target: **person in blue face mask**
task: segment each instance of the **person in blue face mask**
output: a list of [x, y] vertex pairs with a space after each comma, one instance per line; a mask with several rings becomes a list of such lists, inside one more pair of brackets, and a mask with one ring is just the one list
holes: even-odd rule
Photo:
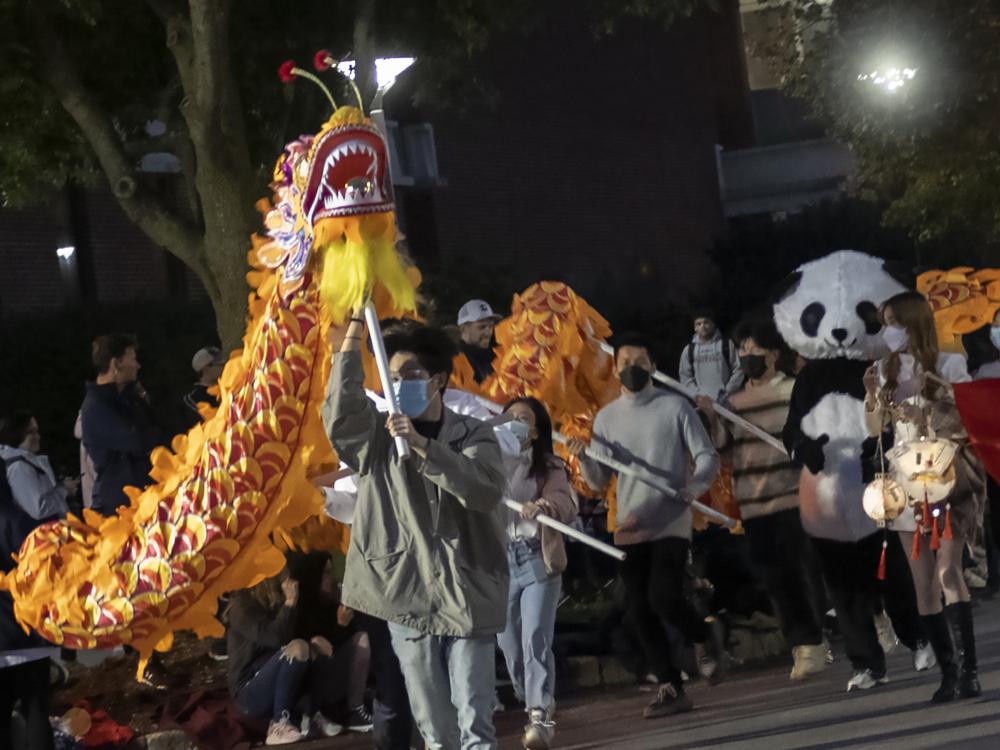
[[[323, 415], [327, 433], [342, 462], [357, 473], [357, 496], [341, 600], [350, 609], [387, 621], [392, 646], [405, 679], [411, 711], [428, 748], [497, 748], [492, 718], [495, 692], [494, 639], [505, 628], [508, 576], [501, 503], [505, 482], [500, 450], [491, 425], [451, 411], [442, 403], [457, 348], [442, 330], [424, 327], [385, 336], [390, 372], [403, 415], [382, 415], [365, 393], [360, 346], [365, 337], [363, 319], [355, 313], [334, 359]], [[395, 453], [394, 437], [406, 438], [412, 453], [407, 460]]]
[[507, 627], [498, 637], [517, 698], [525, 704], [528, 720], [522, 742], [525, 747], [541, 750], [550, 747], [555, 728], [554, 718], [555, 661], [552, 650], [556, 614], [561, 586], [561, 573], [568, 564], [562, 534], [538, 523], [538, 515], [546, 515], [565, 523], [572, 523], [577, 514], [576, 502], [569, 484], [566, 466], [554, 453], [551, 420], [544, 405], [535, 398], [525, 397], [509, 402], [504, 413], [514, 418], [507, 426], [520, 441], [521, 450], [518, 455], [504, 456], [508, 487], [507, 496], [523, 505], [521, 512], [506, 510], [507, 555], [511, 581], [507, 606]]

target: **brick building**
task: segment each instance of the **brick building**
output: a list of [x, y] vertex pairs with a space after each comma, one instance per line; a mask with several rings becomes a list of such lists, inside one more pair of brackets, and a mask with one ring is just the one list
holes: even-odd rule
[[[496, 109], [476, 108], [464, 115], [411, 108], [405, 77], [391, 94], [387, 112], [403, 133], [432, 132], [438, 178], [400, 188], [402, 220], [417, 264], [466, 264], [479, 269], [501, 266], [511, 269], [510, 288], [497, 292], [502, 297], [540, 278], [561, 278], [599, 305], [604, 298], [627, 295], [637, 279], [680, 304], [710, 286], [711, 266], [706, 252], [726, 226], [719, 172], [719, 152], [753, 145], [754, 135], [737, 0], [725, 0], [719, 13], [704, 11], [667, 29], [650, 22], [624, 21], [613, 36], [598, 38], [569, 1], [534, 33], [501, 40], [474, 65], [498, 96]], [[102, 304], [171, 297], [189, 299], [202, 294], [194, 277], [129, 223], [106, 190], [57, 196], [49, 207], [23, 211], [0, 210], [0, 313], [7, 322], [61, 308], [82, 297]], [[461, 289], [441, 309], [461, 304]]]
[[[510, 268], [515, 290], [541, 278], [561, 278], [599, 305], [611, 296], [626, 295], [635, 280], [644, 277], [677, 302], [705, 292], [712, 274], [706, 251], [725, 227], [717, 164], [719, 151], [752, 145], [754, 138], [737, 3], [733, 0], [720, 13], [702, 12], [666, 30], [650, 22], [625, 22], [613, 36], [597, 39], [586, 23], [569, 12], [558, 14], [534, 34], [499, 45], [479, 63], [478, 75], [494, 87], [498, 106], [461, 115], [434, 111], [402, 112], [389, 107], [393, 118], [431, 121], [441, 184], [403, 189], [403, 220], [416, 261], [467, 262], [479, 268], [495, 265]], [[406, 84], [402, 82], [391, 103], [406, 99]]]

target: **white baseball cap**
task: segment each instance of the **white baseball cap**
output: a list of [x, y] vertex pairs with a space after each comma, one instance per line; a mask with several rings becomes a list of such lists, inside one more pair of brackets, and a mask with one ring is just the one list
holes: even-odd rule
[[221, 350], [216, 347], [205, 347], [196, 352], [191, 362], [192, 369], [197, 373], [201, 373], [203, 369], [209, 366], [219, 357]]
[[493, 310], [489, 304], [483, 300], [477, 299], [473, 299], [465, 303], [460, 310], [458, 314], [457, 325], [461, 326], [467, 324], [489, 319], [495, 321], [499, 321], [502, 316], [495, 314]]

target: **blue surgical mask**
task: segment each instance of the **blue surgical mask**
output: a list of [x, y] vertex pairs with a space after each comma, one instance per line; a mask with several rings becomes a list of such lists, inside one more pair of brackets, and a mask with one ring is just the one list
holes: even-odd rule
[[991, 326], [990, 333], [990, 338], [995, 348], [1000, 349], [1000, 326]]
[[908, 335], [906, 329], [895, 325], [886, 325], [882, 331], [882, 337], [891, 352], [900, 352], [905, 350], [908, 345]]
[[529, 437], [531, 428], [528, 424], [522, 421], [515, 419], [508, 423], [508, 427], [512, 433], [522, 446], [529, 442]]
[[401, 412], [412, 419], [418, 417], [426, 411], [429, 405], [428, 389], [429, 379], [414, 379], [412, 380], [401, 380], [394, 382], [393, 387]]

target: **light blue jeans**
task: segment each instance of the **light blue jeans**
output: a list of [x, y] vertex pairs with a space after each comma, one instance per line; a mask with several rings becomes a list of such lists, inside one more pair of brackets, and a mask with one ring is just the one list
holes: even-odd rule
[[552, 647], [556, 614], [561, 587], [561, 575], [547, 576], [539, 543], [519, 541], [508, 544], [508, 557], [510, 580], [506, 627], [497, 639], [505, 658], [516, 696], [525, 703], [527, 709], [542, 708], [551, 715], [554, 709], [555, 665]]
[[389, 627], [393, 649], [398, 657], [408, 692], [412, 714], [429, 750], [496, 750], [497, 745], [493, 719], [493, 709], [495, 690], [494, 639], [490, 636], [463, 638], [428, 635], [417, 630], [390, 622]]

